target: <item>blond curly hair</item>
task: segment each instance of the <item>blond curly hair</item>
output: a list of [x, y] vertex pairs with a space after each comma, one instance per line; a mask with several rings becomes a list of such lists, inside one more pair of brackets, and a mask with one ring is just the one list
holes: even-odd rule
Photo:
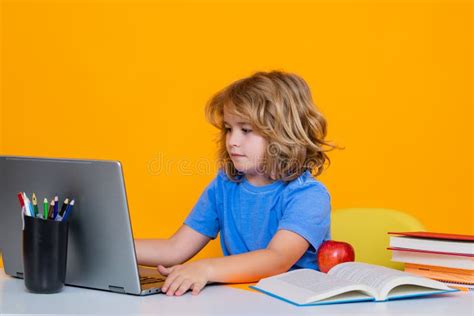
[[226, 129], [223, 122], [224, 108], [231, 113], [249, 122], [254, 130], [267, 140], [268, 145], [264, 155], [262, 164], [264, 173], [274, 180], [290, 181], [295, 179], [308, 169], [316, 177], [322, 173], [326, 163], [331, 164], [326, 152], [337, 147], [326, 141], [327, 123], [320, 111], [315, 107], [308, 84], [299, 75], [280, 71], [270, 72], [258, 72], [249, 77], [238, 80], [218, 92], [209, 101], [205, 109], [207, 120], [221, 131], [217, 139], [218, 147], [218, 165], [232, 181], [240, 182], [242, 174], [236, 170], [226, 148]]

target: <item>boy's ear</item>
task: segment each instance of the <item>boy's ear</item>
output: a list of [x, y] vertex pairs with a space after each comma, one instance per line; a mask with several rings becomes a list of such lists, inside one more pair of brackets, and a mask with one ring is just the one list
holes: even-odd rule
[[275, 181], [277, 178], [275, 173], [273, 172], [271, 172], [270, 177], [270, 179]]

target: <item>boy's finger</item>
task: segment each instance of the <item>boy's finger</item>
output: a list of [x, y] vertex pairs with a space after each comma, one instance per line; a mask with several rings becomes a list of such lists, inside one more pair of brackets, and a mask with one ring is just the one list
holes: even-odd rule
[[165, 276], [169, 275], [170, 274], [177, 269], [181, 265], [177, 265], [170, 267], [167, 268], [162, 265], [159, 265], [158, 267], [158, 271]]
[[162, 289], [161, 287], [162, 292], [167, 292], [172, 284], [178, 276], [178, 274], [169, 274], [166, 279], [164, 285], [163, 283]]
[[192, 281], [188, 279], [185, 279], [181, 284], [177, 290], [175, 294], [175, 295], [179, 296], [183, 294], [191, 287], [192, 283]]
[[171, 295], [172, 296], [182, 283], [183, 280], [182, 277], [176, 277], [173, 281], [168, 288], [168, 290], [166, 292], [167, 295]]
[[195, 283], [194, 282], [192, 293], [192, 295], [198, 295], [203, 288], [204, 288], [205, 284]]
[[166, 276], [172, 272], [168, 270], [171, 270], [161, 265], [158, 265], [158, 270], [162, 275]]

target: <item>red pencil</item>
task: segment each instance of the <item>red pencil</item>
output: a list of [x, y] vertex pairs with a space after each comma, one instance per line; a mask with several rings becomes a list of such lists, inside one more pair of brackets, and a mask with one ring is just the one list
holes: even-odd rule
[[17, 196], [20, 202], [21, 207], [23, 208], [25, 205], [24, 206], [23, 193], [21, 192], [17, 194]]

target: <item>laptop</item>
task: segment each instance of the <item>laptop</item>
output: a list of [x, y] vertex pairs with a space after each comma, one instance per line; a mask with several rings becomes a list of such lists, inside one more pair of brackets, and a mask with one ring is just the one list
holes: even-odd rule
[[165, 278], [159, 274], [156, 269], [139, 266], [137, 262], [129, 213], [122, 167], [119, 161], [36, 158], [30, 157], [0, 156], [0, 249], [2, 253], [5, 273], [13, 277], [23, 278], [22, 247], [22, 218], [17, 193], [23, 191], [29, 196], [35, 191], [40, 209], [45, 196], [49, 202], [56, 194], [63, 201], [66, 197], [75, 200], [75, 206], [68, 219], [69, 223], [67, 266], [65, 284], [68, 285], [134, 295], [147, 295], [159, 293]]

